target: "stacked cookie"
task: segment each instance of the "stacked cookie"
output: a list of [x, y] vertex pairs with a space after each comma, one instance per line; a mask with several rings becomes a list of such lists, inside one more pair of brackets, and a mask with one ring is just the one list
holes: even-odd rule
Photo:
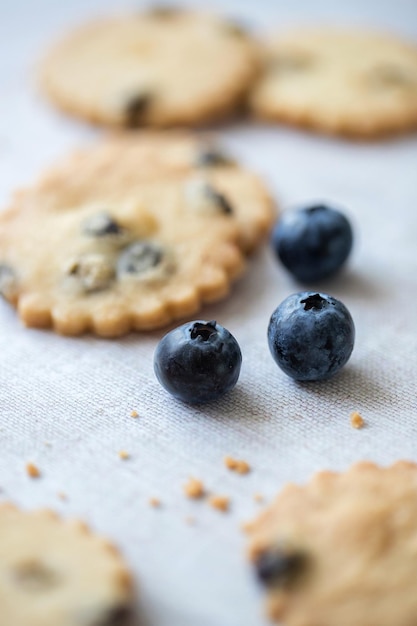
[[311, 29], [278, 36], [270, 41], [264, 51], [264, 71], [251, 96], [252, 109], [261, 119], [288, 123], [322, 132], [360, 138], [376, 138], [387, 134], [407, 131], [417, 127], [417, 49], [391, 36], [336, 29]]
[[45, 60], [42, 73], [42, 85], [53, 101], [64, 109], [87, 120], [106, 125], [127, 126], [149, 125], [154, 126], [193, 125], [209, 122], [234, 112], [241, 102], [258, 69], [258, 52], [255, 44], [240, 27], [233, 23], [211, 15], [171, 8], [154, 8], [142, 13], [94, 22], [76, 31], [55, 47]]
[[253, 39], [239, 26], [221, 18], [173, 8], [153, 8], [144, 13], [96, 22], [74, 32], [51, 51], [43, 63], [42, 82], [44, 89], [56, 104], [75, 115], [100, 124], [116, 126], [162, 126], [203, 124], [237, 112], [244, 102], [248, 102], [253, 115], [265, 120], [289, 123], [323, 132], [365, 138], [410, 130], [417, 127], [417, 48], [393, 37], [372, 33], [335, 29], [311, 29], [275, 36], [265, 43]]

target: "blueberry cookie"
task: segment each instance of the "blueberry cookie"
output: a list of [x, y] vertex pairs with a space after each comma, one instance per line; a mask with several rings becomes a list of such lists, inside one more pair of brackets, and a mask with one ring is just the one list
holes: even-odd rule
[[385, 134], [405, 131], [417, 128], [417, 48], [398, 39], [386, 35], [333, 29], [313, 29], [276, 36], [265, 50], [264, 72], [254, 89], [251, 100], [254, 113], [264, 119], [286, 122], [324, 132], [363, 138], [381, 136]]
[[53, 102], [63, 109], [75, 115], [100, 124], [132, 127], [146, 125], [156, 126], [195, 125], [228, 115], [238, 106], [255, 76], [258, 66], [257, 48], [244, 31], [235, 24], [214, 16], [186, 10], [154, 8], [141, 13], [105, 19], [88, 24], [70, 34], [49, 52], [41, 68], [41, 84]]
[[6, 626], [126, 626], [131, 623], [133, 596], [131, 577], [122, 558], [114, 546], [104, 539], [94, 535], [82, 522], [63, 522], [52, 511], [23, 512], [8, 504], [2, 504], [0, 510], [0, 625]]
[[133, 154], [102, 161], [100, 151], [95, 159], [94, 147], [91, 154], [71, 157], [53, 169], [37, 184], [16, 194], [11, 206], [0, 215], [0, 293], [17, 308], [20, 317], [27, 326], [53, 328], [59, 333], [74, 335], [89, 331], [102, 336], [118, 336], [133, 330], [156, 329], [176, 319], [194, 314], [203, 303], [218, 300], [229, 292], [231, 281], [240, 275], [244, 267], [244, 256], [239, 246], [240, 230], [234, 215], [236, 207], [246, 202], [246, 186], [227, 176], [206, 180], [195, 179], [193, 175], [143, 177]]
[[268, 611], [271, 619], [289, 626], [336, 626], [412, 626], [416, 623], [417, 607], [417, 596], [415, 592], [415, 575], [417, 564], [417, 464], [401, 461], [385, 469], [368, 462], [358, 463], [345, 473], [320, 472], [305, 486], [288, 485], [273, 503], [248, 529], [251, 540], [250, 553], [260, 582], [268, 588]]
[[117, 133], [93, 147], [74, 153], [74, 168], [82, 169], [84, 177], [96, 177], [99, 171], [102, 175], [102, 184], [111, 187], [114, 179], [118, 179], [123, 175], [128, 181], [134, 178], [159, 181], [163, 178], [188, 180], [187, 187], [188, 200], [203, 198], [209, 203], [213, 200], [213, 189], [217, 190], [224, 209], [239, 226], [239, 245], [246, 252], [251, 252], [262, 242], [270, 230], [276, 217], [276, 213], [270, 196], [261, 180], [256, 175], [240, 166], [232, 157], [220, 147], [214, 136], [206, 134], [197, 134], [184, 131], [143, 131], [132, 133]]

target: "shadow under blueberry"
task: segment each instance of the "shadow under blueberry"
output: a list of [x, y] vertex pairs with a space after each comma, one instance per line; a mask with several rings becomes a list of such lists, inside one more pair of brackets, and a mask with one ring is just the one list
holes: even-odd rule
[[397, 404], [397, 397], [392, 391], [369, 375], [365, 370], [350, 364], [332, 378], [327, 380], [314, 382], [293, 382], [297, 387], [308, 395], [328, 401], [341, 403], [340, 401], [348, 400], [352, 405], [352, 410], [356, 410], [360, 406], [366, 406], [368, 409], [375, 410], [382, 408], [386, 409], [390, 407], [395, 408]]
[[[385, 287], [383, 282], [377, 283], [374, 277], [368, 277], [362, 272], [358, 272], [349, 268], [345, 268], [337, 276], [323, 280], [316, 284], [307, 286], [309, 291], [314, 291], [316, 287], [319, 292], [324, 292], [342, 298], [348, 298], [351, 300], [358, 300], [362, 302], [365, 300], [375, 300], [382, 299], [389, 294], [389, 289]], [[303, 288], [308, 289], [304, 285]]]
[[232, 390], [217, 400], [204, 404], [185, 404], [177, 400], [171, 399], [182, 408], [187, 407], [189, 408], [192, 419], [201, 419], [206, 422], [222, 424], [222, 427], [231, 426], [233, 429], [237, 422], [240, 426], [250, 425], [256, 423], [264, 423], [276, 421], [276, 415], [272, 414], [268, 408], [268, 404], [264, 402], [264, 396], [261, 391], [246, 390], [242, 382], [238, 382], [237, 386]]

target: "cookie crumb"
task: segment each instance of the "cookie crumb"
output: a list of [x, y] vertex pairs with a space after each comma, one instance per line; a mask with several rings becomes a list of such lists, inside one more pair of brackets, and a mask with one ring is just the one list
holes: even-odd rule
[[253, 496], [254, 501], [260, 503], [262, 503], [264, 501], [264, 497], [263, 495], [259, 493], [255, 493]]
[[34, 478], [38, 478], [42, 475], [38, 467], [33, 463], [29, 461], [26, 465], [26, 471], [29, 477]]
[[124, 450], [120, 450], [118, 453], [119, 458], [123, 460], [126, 460], [130, 458], [130, 454], [126, 451]]
[[196, 520], [195, 517], [191, 516], [187, 516], [185, 519], [185, 522], [189, 525], [194, 525], [196, 524]]
[[63, 501], [66, 501], [68, 498], [67, 494], [63, 492], [58, 492], [57, 495], [58, 498]]
[[48, 441], [45, 441], [44, 444], [46, 447], [52, 447], [52, 443]]
[[240, 474], [247, 474], [251, 469], [250, 465], [246, 461], [242, 460], [238, 460], [233, 458], [227, 455], [224, 459], [224, 463], [227, 468]]
[[149, 500], [149, 505], [154, 508], [158, 508], [161, 506], [161, 502], [158, 498], [154, 497], [151, 497]]
[[193, 499], [197, 499], [201, 498], [205, 495], [205, 491], [203, 483], [199, 480], [194, 478], [190, 478], [188, 482], [184, 485], [184, 489], [185, 495], [189, 498]]
[[131, 417], [134, 418], [138, 418], [139, 416], [138, 412], [136, 410], [132, 410], [130, 414]]
[[361, 415], [357, 412], [353, 412], [350, 417], [351, 426], [356, 429], [360, 429], [364, 427], [365, 423]]
[[213, 495], [209, 500], [209, 503], [211, 507], [223, 512], [227, 512], [229, 509], [230, 502], [230, 498], [226, 496], [217, 496]]

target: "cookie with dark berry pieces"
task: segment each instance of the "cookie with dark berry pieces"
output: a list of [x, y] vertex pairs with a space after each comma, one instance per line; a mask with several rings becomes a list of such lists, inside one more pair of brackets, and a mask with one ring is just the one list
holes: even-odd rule
[[99, 124], [124, 127], [151, 126], [196, 125], [229, 115], [240, 105], [258, 70], [258, 48], [247, 34], [220, 17], [173, 7], [154, 7], [140, 13], [104, 19], [90, 23], [76, 30], [50, 50], [41, 66], [41, 85], [52, 101], [61, 108], [77, 116]]
[[345, 30], [329, 27], [300, 30], [275, 36], [264, 49], [264, 70], [251, 96], [252, 109], [257, 116], [268, 120], [289, 123], [321, 132], [367, 139], [393, 133], [409, 131], [417, 128], [417, 47], [396, 37], [377, 33]]
[[417, 514], [417, 464], [401, 461], [389, 467], [383, 468], [368, 462], [360, 462], [344, 473], [320, 472], [305, 486], [287, 485], [274, 502], [247, 528], [250, 538], [250, 555], [259, 581], [268, 590], [268, 612], [272, 621], [289, 626], [388, 626], [413, 626], [417, 612], [417, 597], [415, 593], [415, 571], [417, 559], [417, 531], [415, 521]]
[[5, 626], [96, 626], [130, 626], [133, 618], [133, 585], [132, 578], [122, 557], [114, 546], [107, 540], [93, 534], [83, 522], [65, 522], [51, 511], [24, 512], [9, 504], [1, 504], [0, 509], [0, 623]]
[[102, 150], [95, 147], [73, 155], [48, 171], [38, 183], [16, 195], [12, 205], [0, 215], [0, 292], [15, 307], [26, 326], [50, 328], [67, 335], [78, 335], [89, 331], [101, 336], [114, 337], [135, 330], [154, 329], [197, 312], [204, 303], [217, 300], [228, 294], [231, 284], [243, 272], [245, 260], [241, 245], [241, 226], [235, 216], [239, 206], [247, 206], [250, 183], [239, 169], [221, 172], [204, 180], [196, 179], [193, 171], [143, 173], [134, 149], [123, 151], [123, 142], [118, 150], [106, 144]]
[[193, 133], [185, 131], [173, 130], [157, 131], [144, 130], [134, 133], [115, 133], [110, 137], [93, 147], [76, 152], [73, 158], [74, 168], [82, 169], [84, 178], [95, 177], [101, 172], [103, 186], [110, 187], [115, 178], [119, 179], [124, 176], [128, 185], [130, 180], [137, 179], [161, 181], [161, 178], [183, 180], [186, 184], [187, 200], [199, 206], [199, 210], [210, 211], [216, 203], [237, 222], [239, 230], [239, 245], [246, 252], [251, 252], [263, 241], [273, 225], [277, 212], [271, 197], [263, 181], [257, 175], [240, 165], [226, 149], [220, 145], [215, 135], [206, 133]]

